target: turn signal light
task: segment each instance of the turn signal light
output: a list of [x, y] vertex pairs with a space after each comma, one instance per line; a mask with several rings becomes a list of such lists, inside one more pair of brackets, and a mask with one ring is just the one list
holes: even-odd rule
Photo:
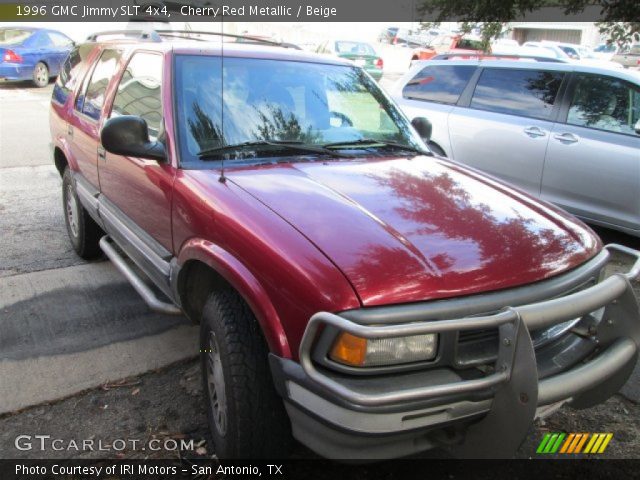
[[363, 367], [393, 365], [431, 360], [435, 357], [437, 350], [438, 338], [437, 334], [416, 335], [403, 337], [372, 339], [361, 338], [346, 332], [342, 332], [335, 341], [329, 355], [332, 360], [350, 366]]

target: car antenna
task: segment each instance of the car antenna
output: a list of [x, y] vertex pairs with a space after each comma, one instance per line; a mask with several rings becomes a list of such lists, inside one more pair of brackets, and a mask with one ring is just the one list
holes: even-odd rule
[[221, 162], [221, 171], [219, 179], [220, 184], [221, 183], [225, 183], [226, 181], [226, 177], [224, 173], [224, 157], [223, 155]]
[[[222, 82], [221, 83], [221, 98], [224, 99], [224, 43], [221, 38], [221, 69], [220, 73]], [[223, 153], [221, 163], [221, 171], [219, 179], [218, 179], [220, 183], [226, 183], [226, 177], [224, 173], [224, 160], [225, 156]], [[223, 103], [221, 113], [221, 125], [223, 144], [224, 142], [224, 105]], [[221, 23], [221, 31], [224, 32], [224, 16]]]

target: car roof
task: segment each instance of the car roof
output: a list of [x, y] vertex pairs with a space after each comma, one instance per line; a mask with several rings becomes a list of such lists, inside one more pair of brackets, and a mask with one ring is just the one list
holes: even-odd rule
[[331, 57], [303, 50], [278, 46], [243, 43], [212, 41], [200, 41], [176, 39], [169, 41], [141, 41], [134, 39], [116, 39], [112, 40], [103, 40], [96, 42], [87, 42], [101, 45], [107, 48], [119, 47], [121, 49], [129, 51], [137, 50], [156, 51], [164, 53], [204, 55], [281, 60], [348, 66], [353, 66], [352, 62], [338, 57]]
[[473, 60], [426, 60], [419, 62], [421, 66], [436, 65], [470, 65], [495, 68], [516, 69], [540, 69], [558, 71], [567, 71], [608, 75], [617, 77], [640, 85], [640, 72], [635, 70], [609, 68], [605, 66], [600, 67], [588, 64], [572, 63], [562, 63], [539, 61], [515, 60], [481, 60], [475, 59]]

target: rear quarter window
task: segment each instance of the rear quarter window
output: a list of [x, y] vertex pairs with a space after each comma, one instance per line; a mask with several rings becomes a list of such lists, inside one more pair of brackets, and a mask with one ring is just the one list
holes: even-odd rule
[[84, 92], [80, 94], [76, 100], [76, 109], [81, 111], [85, 115], [94, 120], [99, 120], [100, 116], [105, 100], [106, 90], [112, 78], [116, 72], [121, 55], [120, 51], [112, 50], [104, 50], [101, 55], [94, 69], [88, 82], [83, 87]]
[[434, 66], [427, 66], [405, 85], [402, 93], [404, 98], [450, 104], [455, 104], [463, 91], [474, 72], [476, 67], [472, 65], [436, 65]]
[[501, 68], [487, 68], [482, 73], [475, 88], [470, 107], [483, 110], [541, 119], [550, 119], [558, 91], [565, 73], [552, 71], [507, 69]]
[[67, 100], [85, 69], [87, 58], [94, 47], [88, 45], [83, 45], [74, 48], [64, 62], [53, 89], [52, 100], [60, 104], [64, 104]]

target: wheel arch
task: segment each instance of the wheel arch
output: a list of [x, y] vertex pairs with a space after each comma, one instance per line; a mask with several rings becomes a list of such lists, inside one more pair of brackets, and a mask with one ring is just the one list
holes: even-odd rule
[[181, 307], [192, 321], [199, 322], [206, 300], [212, 291], [230, 288], [238, 292], [249, 306], [256, 318], [271, 352], [285, 358], [291, 358], [291, 353], [287, 337], [277, 312], [265, 290], [255, 276], [233, 255], [211, 242], [199, 239], [192, 239], [183, 246], [177, 259], [177, 271], [172, 282], [174, 291]]
[[79, 170], [77, 164], [67, 148], [68, 146], [64, 138], [59, 138], [54, 142], [53, 151], [53, 157], [54, 165], [62, 178], [64, 171], [67, 166], [73, 171]]

